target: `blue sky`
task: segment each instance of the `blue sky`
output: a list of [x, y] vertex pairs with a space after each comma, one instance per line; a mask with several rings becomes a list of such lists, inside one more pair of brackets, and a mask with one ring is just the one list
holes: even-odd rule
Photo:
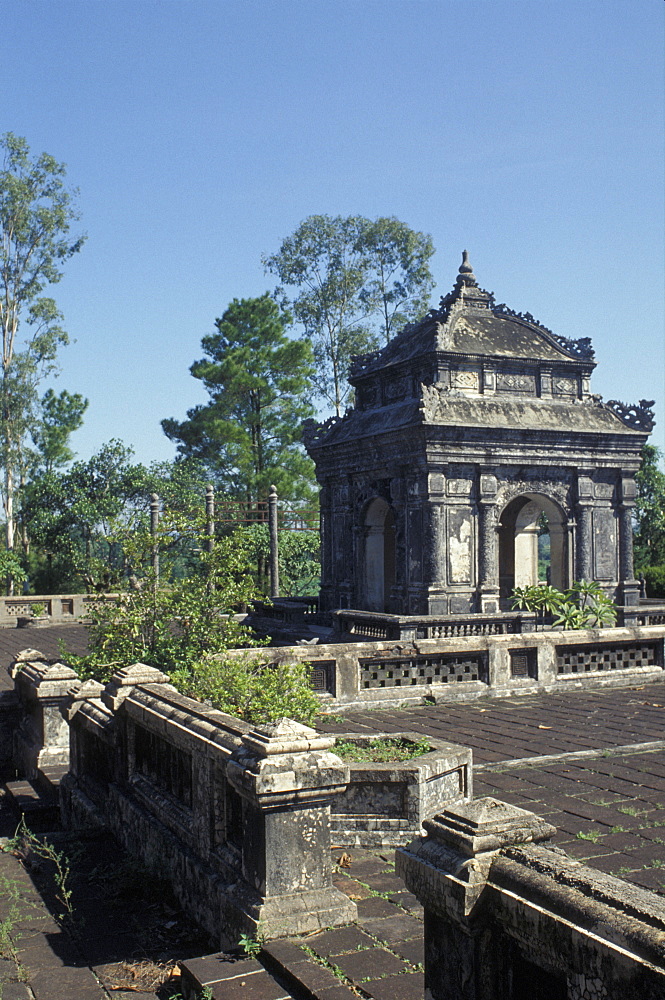
[[432, 304], [452, 286], [463, 250], [467, 248], [480, 284], [517, 311], [529, 311], [558, 335], [592, 338], [599, 364], [591, 387], [608, 399], [657, 399], [656, 445], [665, 443], [663, 108], [665, 4], [657, 0], [246, 0], [2, 0], [3, 88], [0, 128], [26, 137], [34, 153], [46, 150], [67, 164], [69, 181], [78, 188], [87, 243], [53, 291], [75, 343], [63, 350], [57, 387], [83, 393], [91, 401], [85, 424], [72, 443], [83, 459], [113, 436], [132, 446], [141, 461], [174, 457], [174, 448], [160, 430], [162, 417], [183, 418], [187, 409], [208, 397], [187, 369], [201, 354], [200, 341], [232, 298], [258, 295], [275, 285], [260, 263], [309, 214], [392, 216], [432, 235], [437, 250], [432, 265], [437, 283]]

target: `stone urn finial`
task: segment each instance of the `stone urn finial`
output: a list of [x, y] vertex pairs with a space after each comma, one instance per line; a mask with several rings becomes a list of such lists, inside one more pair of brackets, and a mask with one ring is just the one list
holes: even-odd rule
[[473, 274], [473, 270], [472, 266], [469, 261], [469, 255], [467, 250], [463, 250], [463, 259], [459, 269], [459, 274]]

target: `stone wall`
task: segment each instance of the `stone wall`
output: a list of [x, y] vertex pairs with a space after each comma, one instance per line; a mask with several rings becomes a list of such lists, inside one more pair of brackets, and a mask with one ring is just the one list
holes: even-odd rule
[[[310, 662], [313, 684], [327, 707], [420, 704], [425, 698], [439, 702], [467, 700], [490, 695], [500, 697], [583, 686], [628, 685], [663, 678], [665, 626], [653, 626], [460, 636], [441, 639], [376, 641], [257, 648], [249, 655], [263, 662]], [[224, 655], [247, 657], [247, 650], [235, 650]]]
[[161, 672], [137, 663], [116, 673], [106, 688], [91, 681], [72, 691], [69, 711], [71, 742], [70, 770], [61, 783], [62, 815], [66, 827], [100, 826], [110, 830], [128, 850], [169, 877], [184, 909], [223, 947], [236, 946], [240, 933], [261, 933], [267, 938], [288, 936], [354, 920], [356, 905], [333, 887], [331, 870], [330, 805], [348, 784], [349, 770], [330, 750], [335, 741], [289, 720], [255, 730], [238, 720], [178, 694]]

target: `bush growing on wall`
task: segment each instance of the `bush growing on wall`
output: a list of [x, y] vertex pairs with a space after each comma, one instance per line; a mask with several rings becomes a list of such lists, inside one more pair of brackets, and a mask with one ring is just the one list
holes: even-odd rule
[[310, 687], [307, 666], [260, 665], [249, 655], [240, 661], [222, 657], [228, 648], [263, 645], [235, 616], [234, 612], [246, 606], [258, 594], [246, 569], [246, 550], [231, 536], [219, 541], [212, 553], [201, 552], [201, 574], [173, 583], [156, 586], [153, 578], [145, 576], [141, 586], [121, 595], [120, 600], [101, 602], [91, 613], [89, 653], [81, 657], [62, 652], [82, 678], [108, 681], [115, 670], [140, 661], [164, 671], [181, 693], [206, 701], [221, 710], [255, 723], [272, 721], [285, 715], [302, 722], [311, 722], [318, 709], [318, 700]]

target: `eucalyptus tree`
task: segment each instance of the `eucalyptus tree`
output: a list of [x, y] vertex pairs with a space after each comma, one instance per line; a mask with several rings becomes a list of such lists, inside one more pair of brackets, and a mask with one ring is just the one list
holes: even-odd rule
[[61, 322], [63, 318], [52, 298], [43, 294], [44, 290], [61, 279], [63, 263], [81, 249], [85, 237], [71, 234], [71, 228], [79, 217], [75, 204], [75, 193], [65, 187], [66, 168], [46, 152], [32, 158], [26, 140], [7, 132], [0, 141], [3, 159], [0, 175], [0, 223], [2, 238], [0, 253], [0, 326], [2, 341], [0, 380], [0, 459], [3, 469], [3, 502], [6, 520], [6, 548], [11, 552], [14, 547], [15, 517], [14, 504], [17, 476], [23, 462], [24, 442], [34, 423], [37, 410], [37, 388], [41, 380], [55, 369], [58, 348], [69, 341]]
[[281, 284], [277, 295], [293, 289], [291, 307], [313, 348], [316, 364], [313, 383], [320, 398], [339, 415], [348, 399], [347, 375], [352, 356], [375, 349], [383, 341], [387, 342], [400, 327], [425, 312], [433, 283], [428, 262], [434, 251], [430, 235], [414, 231], [394, 217], [382, 217], [373, 221], [361, 216], [337, 217], [314, 215], [304, 220], [293, 234], [284, 239], [277, 253], [262, 258], [266, 270], [277, 276]]

